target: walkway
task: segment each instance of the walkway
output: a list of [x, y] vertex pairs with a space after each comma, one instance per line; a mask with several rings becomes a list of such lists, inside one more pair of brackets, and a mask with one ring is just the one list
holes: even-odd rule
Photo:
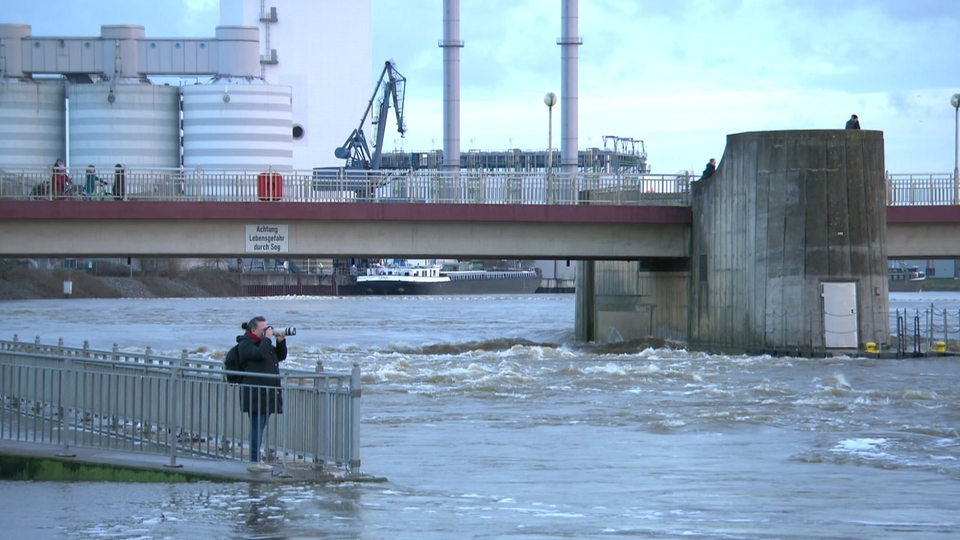
[[240, 393], [256, 391], [256, 387], [225, 383], [221, 362], [206, 360], [159, 357], [148, 350], [143, 354], [109, 351], [21, 342], [0, 340], [0, 454], [19, 458], [5, 464], [6, 470], [24, 468], [23, 457], [51, 459], [74, 465], [95, 466], [220, 479], [275, 481], [292, 480], [330, 481], [361, 478], [359, 429], [361, 388], [359, 366], [347, 374], [283, 370], [279, 378], [283, 389], [284, 413], [271, 415], [262, 447], [262, 471], [250, 470], [250, 419], [240, 411]]
[[[309, 466], [297, 463], [269, 466], [253, 471], [246, 462], [187, 457], [178, 458], [176, 465], [172, 468], [164, 457], [149, 453], [138, 453], [100, 448], [72, 448], [66, 456], [58, 446], [0, 439], [0, 461], [5, 462], [4, 469], [10, 474], [22, 469], [25, 480], [64, 480], [87, 481], [109, 479], [120, 481], [194, 481], [198, 480], [284, 483], [293, 482], [308, 482], [327, 483], [348, 481], [381, 481], [381, 478], [363, 475], [347, 478], [342, 469]], [[25, 469], [43, 462], [55, 462], [63, 464], [63, 471], [54, 470], [51, 478], [39, 477]]]

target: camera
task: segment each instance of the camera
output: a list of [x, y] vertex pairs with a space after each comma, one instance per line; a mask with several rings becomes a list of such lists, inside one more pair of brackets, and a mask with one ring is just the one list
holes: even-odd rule
[[281, 334], [285, 336], [292, 336], [296, 335], [297, 331], [296, 327], [275, 328], [272, 326], [268, 327], [274, 329], [274, 334]]

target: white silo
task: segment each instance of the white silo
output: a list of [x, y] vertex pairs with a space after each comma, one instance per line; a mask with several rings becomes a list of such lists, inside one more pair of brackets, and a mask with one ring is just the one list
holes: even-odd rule
[[94, 84], [73, 84], [68, 86], [69, 116], [70, 163], [73, 167], [93, 164], [98, 167], [112, 167], [118, 163], [131, 167], [160, 168], [176, 168], [180, 166], [179, 131], [179, 89], [175, 87], [142, 83], [124, 83], [101, 82]]
[[0, 26], [0, 77], [13, 79], [24, 77], [23, 66], [23, 55], [22, 40], [31, 36], [32, 30], [31, 25], [2, 23]]
[[104, 72], [107, 78], [117, 80], [123, 78], [138, 78], [143, 77], [140, 61], [140, 44], [145, 37], [145, 30], [143, 26], [135, 25], [101, 25], [101, 34], [104, 44], [102, 49]]
[[222, 79], [211, 83], [183, 87], [183, 161], [186, 168], [268, 170], [288, 170], [292, 169], [291, 104], [291, 87], [249, 83], [244, 81]]
[[217, 63], [217, 75], [212, 82], [184, 87], [182, 100], [183, 122], [183, 161], [186, 168], [224, 169], [288, 170], [292, 168], [292, 98], [290, 86], [267, 85], [260, 77], [259, 58], [257, 54], [259, 32], [256, 26], [221, 26], [216, 29], [218, 58]]
[[64, 87], [59, 81], [43, 83], [13, 80], [0, 80], [0, 141], [4, 141], [0, 148], [0, 168], [17, 167], [42, 167], [51, 166], [56, 159], [65, 157], [65, 112]]
[[56, 158], [65, 158], [65, 112], [64, 87], [61, 81], [37, 81], [27, 80], [22, 69], [22, 40], [31, 36], [31, 26], [21, 24], [0, 24], [0, 106], [0, 163], [0, 168], [43, 167], [51, 166]]

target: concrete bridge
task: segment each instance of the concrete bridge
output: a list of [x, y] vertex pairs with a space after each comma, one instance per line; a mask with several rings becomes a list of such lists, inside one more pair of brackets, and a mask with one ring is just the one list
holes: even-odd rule
[[[224, 257], [247, 256], [417, 257], [593, 259], [675, 258], [688, 256], [690, 208], [677, 206], [617, 206], [441, 204], [315, 203], [192, 202], [0, 201], [1, 254], [5, 256], [53, 256]], [[249, 240], [248, 227], [281, 226], [285, 232], [284, 240], [275, 244], [282, 252], [259, 250]]]
[[[123, 201], [43, 198], [31, 198], [23, 186], [47, 181], [48, 171], [19, 172], [20, 190], [11, 189], [9, 180], [0, 191], [0, 256], [46, 257], [51, 256], [219, 257], [266, 256], [529, 258], [579, 260], [670, 260], [689, 257], [692, 216], [687, 178], [657, 175], [619, 175], [616, 186], [606, 188], [610, 198], [570, 204], [492, 202], [479, 204], [468, 198], [444, 202], [357, 200], [348, 190], [349, 200], [305, 200], [291, 196], [278, 202], [257, 201], [256, 196], [225, 196], [223, 201], [199, 200], [194, 197], [166, 195], [164, 191], [128, 195]], [[960, 211], [950, 175], [892, 175], [887, 177], [886, 244], [888, 258], [960, 258]], [[288, 233], [281, 253], [254, 250], [248, 241], [247, 226], [282, 225]], [[542, 172], [509, 177], [518, 183], [542, 180]], [[573, 180], [580, 185], [589, 184], [589, 174]]]

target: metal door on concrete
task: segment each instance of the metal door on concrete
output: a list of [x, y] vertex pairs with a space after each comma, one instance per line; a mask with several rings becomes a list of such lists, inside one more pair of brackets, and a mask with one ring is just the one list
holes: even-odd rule
[[857, 282], [821, 282], [823, 304], [824, 342], [825, 348], [856, 349], [859, 343], [858, 328], [857, 297]]

